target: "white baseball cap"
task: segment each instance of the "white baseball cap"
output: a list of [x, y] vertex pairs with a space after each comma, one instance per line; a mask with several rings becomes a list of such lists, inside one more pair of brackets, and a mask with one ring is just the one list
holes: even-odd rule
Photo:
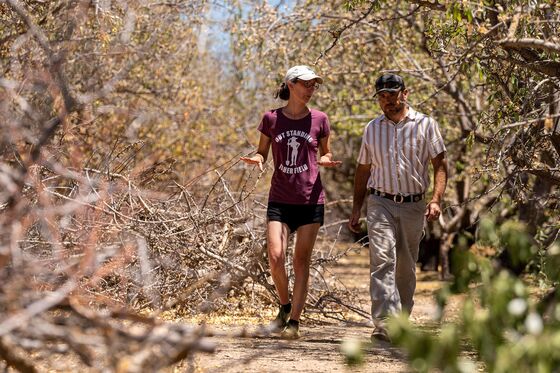
[[298, 79], [306, 81], [309, 80], [316, 79], [319, 84], [323, 84], [323, 79], [319, 76], [309, 67], [305, 65], [300, 65], [289, 68], [284, 79], [285, 82], [292, 81], [297, 78]]

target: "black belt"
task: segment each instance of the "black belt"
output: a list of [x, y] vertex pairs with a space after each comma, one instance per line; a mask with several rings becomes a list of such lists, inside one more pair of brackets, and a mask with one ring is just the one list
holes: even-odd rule
[[397, 203], [410, 202], [417, 202], [423, 199], [424, 199], [424, 193], [417, 194], [413, 195], [409, 195], [405, 196], [401, 195], [393, 195], [388, 193], [382, 192], [372, 188], [369, 188], [370, 194], [371, 194], [392, 200]]

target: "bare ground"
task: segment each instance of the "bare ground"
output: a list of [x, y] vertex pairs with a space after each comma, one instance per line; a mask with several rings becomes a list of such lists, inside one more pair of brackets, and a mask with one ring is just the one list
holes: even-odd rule
[[[345, 323], [338, 321], [306, 322], [305, 313], [301, 323], [300, 330], [302, 335], [300, 339], [291, 341], [281, 339], [275, 335], [259, 334], [255, 326], [258, 322], [265, 323], [274, 317], [275, 310], [271, 309], [263, 312], [260, 319], [248, 319], [244, 328], [251, 337], [231, 337], [240, 334], [240, 326], [234, 326], [229, 319], [221, 321], [214, 319], [206, 324], [220, 336], [209, 337], [209, 341], [216, 342], [217, 348], [214, 354], [198, 355], [180, 368], [196, 372], [325, 372], [406, 372], [411, 371], [404, 352], [388, 343], [379, 342], [374, 344], [370, 343], [371, 326], [363, 318], [361, 323]], [[369, 283], [367, 250], [361, 250], [344, 258], [330, 269], [345, 286], [358, 292], [359, 296], [359, 307], [369, 313]], [[421, 328], [433, 329], [436, 312], [434, 293], [442, 284], [436, 272], [419, 272], [414, 309], [410, 320]], [[363, 357], [363, 364], [355, 366], [348, 366], [341, 351], [341, 345], [348, 340], [358, 341], [362, 345]], [[452, 304], [446, 318], [455, 318], [456, 308]]]

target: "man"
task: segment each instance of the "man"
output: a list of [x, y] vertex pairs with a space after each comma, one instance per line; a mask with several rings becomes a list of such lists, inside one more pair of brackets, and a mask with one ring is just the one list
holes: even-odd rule
[[[409, 92], [400, 76], [393, 74], [384, 74], [377, 79], [375, 86], [379, 104], [384, 114], [369, 122], [364, 131], [354, 182], [353, 208], [349, 223], [349, 229], [358, 233], [362, 206], [367, 194], [367, 220], [370, 254], [370, 292], [372, 304], [371, 309], [374, 328], [371, 339], [390, 341], [386, 328], [385, 321], [388, 316], [402, 311], [410, 313], [413, 306], [413, 297], [416, 285], [416, 262], [418, 258], [419, 244], [423, 234], [424, 218], [430, 221], [437, 219], [441, 212], [441, 200], [447, 184], [447, 172], [446, 149], [436, 121], [429, 117], [412, 109], [407, 102]], [[430, 161], [434, 170], [434, 185], [432, 198], [426, 204], [425, 195], [430, 185], [429, 168]]]

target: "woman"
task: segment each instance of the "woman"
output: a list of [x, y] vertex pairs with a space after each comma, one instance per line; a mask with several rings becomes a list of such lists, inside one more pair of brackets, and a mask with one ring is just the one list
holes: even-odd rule
[[[287, 101], [286, 106], [266, 112], [258, 128], [261, 133], [257, 153], [251, 157], [240, 157], [245, 163], [258, 165], [261, 170], [271, 147], [274, 164], [274, 172], [272, 177], [267, 210], [267, 242], [270, 270], [280, 299], [280, 309], [274, 323], [282, 332], [283, 336], [289, 338], [299, 338], [299, 320], [307, 297], [310, 261], [312, 251], [318, 231], [324, 220], [324, 193], [320, 178], [318, 166], [331, 167], [339, 165], [341, 161], [333, 161], [329, 140], [330, 127], [327, 115], [306, 106], [323, 79], [307, 66], [299, 65], [289, 69], [275, 96]], [[289, 235], [296, 231], [296, 239], [293, 263], [295, 278], [292, 300], [290, 302], [289, 283], [285, 267], [285, 256]], [[321, 152], [317, 161], [317, 150]]]

